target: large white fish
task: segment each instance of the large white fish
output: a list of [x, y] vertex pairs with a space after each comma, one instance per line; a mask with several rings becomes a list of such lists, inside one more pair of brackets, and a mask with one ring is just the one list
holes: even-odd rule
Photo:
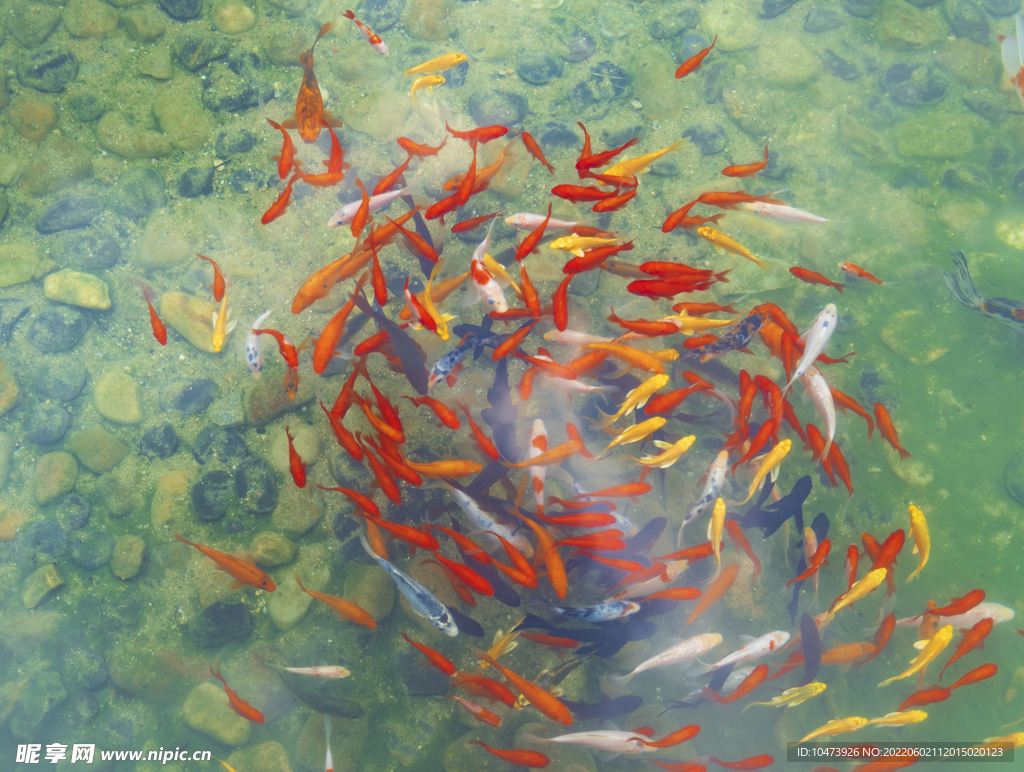
[[[412, 195], [417, 192], [416, 186], [411, 185], [401, 189], [387, 192], [371, 197], [369, 201], [369, 212], [373, 213], [383, 208], [399, 197]], [[336, 227], [351, 223], [362, 203], [361, 198], [343, 206], [336, 211], [328, 221], [328, 227]]]
[[615, 683], [624, 685], [636, 675], [647, 670], [662, 667], [685, 664], [695, 658], [703, 655], [722, 642], [722, 636], [717, 633], [705, 633], [681, 641], [640, 663], [629, 673], [622, 676], [614, 675], [609, 678]]
[[838, 313], [835, 304], [829, 303], [818, 314], [815, 318], [810, 329], [799, 338], [799, 342], [805, 347], [803, 353], [797, 364], [792, 376], [782, 392], [784, 396], [794, 381], [807, 372], [825, 348], [838, 323]]
[[634, 732], [615, 730], [596, 730], [573, 733], [551, 738], [542, 738], [527, 732], [523, 733], [522, 738], [525, 742], [534, 743], [552, 743], [575, 744], [615, 753], [637, 754], [657, 751], [658, 749], [644, 744], [645, 737]]
[[706, 665], [702, 663], [686, 672], [687, 677], [692, 677], [700, 675], [730, 664], [752, 661], [771, 653], [777, 651], [789, 641], [791, 635], [787, 632], [779, 630], [768, 633], [754, 639], [744, 636], [749, 639], [745, 645], [727, 655], [714, 664]]
[[[992, 602], [983, 602], [963, 614], [941, 617], [942, 623], [951, 625], [956, 629], [964, 628], [968, 629], [985, 618], [992, 618], [995, 625], [1014, 619], [1016, 613], [1014, 609]], [[896, 622], [896, 627], [916, 627], [920, 625], [923, 615], [901, 619]]]
[[388, 572], [399, 590], [408, 601], [414, 612], [427, 620], [436, 628], [451, 637], [456, 637], [459, 632], [458, 628], [448, 609], [427, 589], [386, 560], [380, 557], [373, 552], [364, 534], [360, 532], [359, 537], [365, 552]]
[[829, 222], [828, 219], [800, 209], [785, 205], [772, 204], [764, 202], [746, 202], [741, 205], [749, 211], [762, 216], [767, 216], [789, 222], [822, 223]]
[[1005, 71], [1011, 81], [1016, 88], [1020, 97], [1024, 100], [1024, 16], [1018, 12], [1015, 16], [1016, 35], [1005, 36], [1001, 46], [1001, 53]]
[[[514, 546], [528, 558], [533, 557], [533, 548], [525, 534], [509, 526], [500, 524], [486, 512], [468, 495], [457, 489], [450, 489], [457, 504], [467, 516], [476, 531], [485, 532], [489, 531], [498, 534]], [[491, 546], [492, 550], [503, 549], [500, 541], [489, 533], [484, 533], [485, 537]]]
[[818, 368], [812, 365], [808, 368], [807, 372], [800, 376], [800, 381], [819, 414], [825, 422], [825, 444], [820, 461], [825, 462], [835, 435], [836, 425], [836, 417], [833, 397], [828, 384]]

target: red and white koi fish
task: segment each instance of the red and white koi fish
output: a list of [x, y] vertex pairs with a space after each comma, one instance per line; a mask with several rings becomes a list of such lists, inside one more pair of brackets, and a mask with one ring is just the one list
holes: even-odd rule
[[[505, 218], [506, 225], [520, 229], [534, 229], [540, 226], [546, 220], [546, 215], [527, 213], [515, 213]], [[582, 222], [576, 221], [568, 221], [552, 218], [547, 223], [546, 230], [568, 230], [576, 227], [582, 224]]]
[[[963, 614], [952, 616], [942, 617], [943, 622], [951, 625], [956, 629], [964, 628], [968, 630], [983, 619], [992, 618], [995, 625], [1014, 619], [1016, 614], [1015, 610], [994, 602], [983, 602]], [[902, 619], [896, 621], [896, 627], [917, 627], [922, 623], [923, 613], [916, 616]]]
[[800, 381], [815, 407], [816, 411], [821, 415], [825, 423], [826, 430], [825, 437], [826, 441], [821, 457], [817, 460], [822, 461], [828, 458], [828, 454], [834, 438], [836, 427], [836, 418], [834, 400], [828, 384], [818, 368], [813, 365], [800, 377]]
[[835, 304], [829, 303], [817, 314], [810, 329], [797, 339], [804, 347], [803, 353], [795, 368], [791, 378], [782, 391], [784, 396], [794, 381], [805, 374], [824, 350], [838, 323], [838, 313]]
[[745, 636], [749, 640], [746, 644], [710, 666], [702, 664], [685, 672], [688, 677], [694, 677], [728, 665], [752, 661], [778, 650], [789, 641], [790, 636], [788, 632], [779, 630], [767, 633], [755, 639]]
[[[508, 312], [508, 304], [502, 288], [484, 264], [484, 258], [490, 245], [491, 234], [495, 221], [493, 220], [485, 238], [477, 247], [471, 259], [470, 274], [471, 283], [479, 300], [484, 302], [488, 309], [503, 313]], [[477, 302], [468, 298], [470, 304]]]
[[756, 214], [791, 222], [816, 223], [825, 223], [831, 220], [806, 211], [785, 205], [757, 201], [755, 202], [745, 202], [741, 204], [745, 209]]
[[[375, 212], [387, 206], [398, 197], [414, 195], [417, 191], [418, 186], [411, 185], [404, 188], [371, 196], [369, 200], [369, 213]], [[331, 228], [351, 224], [363, 202], [360, 198], [339, 208], [329, 219], [327, 225]]]
[[[548, 450], [548, 439], [544, 422], [540, 419], [535, 419], [533, 423], [529, 441], [530, 442], [527, 459], [535, 458]], [[535, 503], [538, 510], [543, 511], [545, 501], [544, 490], [547, 466], [530, 466], [527, 470]]]
[[1011, 82], [1016, 88], [1020, 97], [1024, 100], [1024, 16], [1018, 12], [1015, 16], [1015, 24], [1016, 34], [1007, 36], [1002, 40], [1001, 53], [1005, 71]]
[[367, 40], [371, 47], [383, 55], [388, 56], [389, 52], [388, 47], [379, 36], [364, 24], [357, 19], [352, 10], [345, 10], [342, 15], [346, 18], [351, 19]]
[[320, 678], [337, 679], [346, 678], [352, 674], [349, 670], [340, 666], [315, 666], [311, 667], [302, 667], [298, 668], [286, 667], [282, 669], [288, 672]]

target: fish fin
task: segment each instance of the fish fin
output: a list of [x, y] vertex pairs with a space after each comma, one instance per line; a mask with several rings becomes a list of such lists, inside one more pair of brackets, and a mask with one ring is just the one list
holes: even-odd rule
[[481, 299], [475, 291], [466, 293], [460, 302], [460, 307], [464, 308], [472, 306], [481, 301]]
[[245, 583], [240, 580], [233, 578], [229, 585], [229, 589], [236, 590], [244, 586]]

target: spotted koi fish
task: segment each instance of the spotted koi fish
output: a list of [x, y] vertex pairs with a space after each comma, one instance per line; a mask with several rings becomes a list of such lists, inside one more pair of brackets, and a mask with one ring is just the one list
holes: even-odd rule
[[702, 346], [692, 349], [680, 349], [680, 361], [699, 359], [702, 363], [732, 351], [744, 349], [769, 318], [769, 311], [764, 306], [757, 306], [718, 339]]
[[950, 251], [956, 271], [952, 273], [942, 271], [945, 282], [955, 300], [977, 314], [990, 318], [1011, 329], [1015, 334], [1024, 336], [1024, 303], [1004, 298], [986, 299], [980, 295], [970, 275], [965, 254], [961, 251]]

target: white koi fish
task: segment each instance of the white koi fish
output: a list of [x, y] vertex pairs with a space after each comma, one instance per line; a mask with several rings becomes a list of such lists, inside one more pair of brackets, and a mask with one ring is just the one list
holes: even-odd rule
[[246, 347], [245, 354], [248, 368], [255, 378], [260, 378], [263, 366], [260, 344], [261, 336], [252, 331], [262, 329], [262, 325], [274, 310], [270, 309], [265, 312], [256, 319], [252, 325], [246, 339]]
[[676, 546], [677, 550], [683, 548], [683, 530], [688, 523], [701, 515], [713, 501], [718, 498], [724, 484], [728, 467], [729, 453], [723, 449], [718, 455], [706, 473], [706, 483], [699, 500], [685, 517], [677, 535]]
[[1011, 82], [1016, 88], [1020, 97], [1024, 100], [1024, 16], [1018, 12], [1015, 16], [1016, 35], [1007, 35], [1003, 40], [1001, 47], [1001, 54], [1005, 71]]
[[836, 431], [836, 417], [833, 397], [827, 381], [815, 365], [811, 365], [799, 379], [814, 405], [816, 410], [825, 422], [825, 446], [819, 461], [824, 462], [827, 458]]
[[484, 302], [488, 309], [503, 313], [508, 310], [508, 304], [501, 286], [484, 264], [484, 259], [490, 244], [490, 239], [495, 220], [492, 220], [486, 237], [476, 249], [471, 259], [470, 270], [470, 276], [471, 284], [478, 297], [474, 300], [470, 294], [463, 302], [464, 305], [471, 305], [479, 300]]
[[628, 674], [621, 676], [615, 675], [610, 677], [613, 682], [620, 685], [625, 685], [636, 675], [647, 670], [674, 665], [686, 664], [695, 658], [704, 655], [713, 648], [721, 644], [723, 637], [717, 633], [705, 633], [681, 641], [640, 663]]
[[[384, 193], [370, 197], [369, 212], [373, 213], [387, 206], [398, 197], [413, 195], [416, 191], [416, 185], [411, 185], [401, 189]], [[350, 224], [358, 211], [362, 203], [360, 198], [339, 208], [330, 218], [327, 223], [328, 227], [335, 227]]]
[[312, 667], [301, 667], [297, 668], [289, 667], [281, 668], [284, 670], [295, 674], [304, 675], [321, 678], [336, 679], [346, 678], [352, 674], [347, 668], [339, 666], [314, 666]]
[[643, 598], [662, 590], [675, 581], [688, 565], [688, 561], [683, 560], [666, 561], [666, 568], [661, 574], [645, 581], [635, 584], [626, 585], [624, 589], [614, 595], [613, 599]]
[[[1014, 619], [1016, 614], [1015, 610], [994, 602], [983, 602], [963, 614], [941, 617], [943, 622], [951, 625], [956, 629], [964, 628], [969, 629], [985, 618], [992, 618], [995, 625]], [[896, 620], [896, 627], [918, 627], [921, 623], [923, 615]]]
[[596, 730], [573, 733], [551, 738], [541, 738], [525, 731], [522, 736], [523, 740], [530, 743], [554, 743], [575, 744], [610, 752], [617, 753], [637, 754], [653, 752], [659, 749], [644, 744], [645, 737], [634, 732], [615, 730]]
[[326, 752], [325, 757], [325, 772], [333, 772], [334, 765], [330, 742], [332, 725], [331, 716], [325, 713], [323, 716], [325, 735]]
[[[520, 229], [534, 229], [538, 227], [543, 223], [547, 216], [545, 215], [530, 213], [516, 213], [505, 218], [506, 225]], [[583, 223], [577, 221], [566, 221], [554, 218], [552, 218], [547, 222], [546, 230], [569, 230]]]
[[789, 206], [759, 202], [745, 202], [741, 205], [749, 211], [762, 216], [766, 216], [790, 222], [817, 223], [830, 222], [827, 218], [821, 217], [812, 213]]
[[804, 346], [803, 354], [798, 362], [791, 378], [782, 391], [784, 397], [792, 383], [805, 374], [825, 348], [838, 323], [838, 313], [835, 304], [829, 303], [818, 314], [815, 318], [810, 329], [799, 338], [799, 342]]
[[790, 640], [790, 633], [781, 630], [767, 633], [755, 639], [743, 636], [749, 640], [745, 645], [734, 651], [714, 664], [708, 665], [701, 663], [698, 667], [692, 668], [685, 673], [689, 677], [695, 677], [730, 664], [753, 661], [778, 650]]
[[[732, 670], [723, 685], [719, 693], [725, 695], [733, 691], [750, 675], [754, 668], [753, 665], [741, 668], [736, 668]], [[704, 697], [704, 692], [699, 688], [687, 694], [683, 699], [700, 698]]]
[[[475, 530], [481, 532], [492, 532], [498, 534], [507, 541], [514, 546], [528, 558], [533, 557], [533, 548], [525, 534], [507, 525], [499, 524], [468, 495], [457, 489], [450, 489], [455, 501], [467, 516]], [[489, 533], [483, 533], [493, 550], [503, 549], [500, 541]]]

